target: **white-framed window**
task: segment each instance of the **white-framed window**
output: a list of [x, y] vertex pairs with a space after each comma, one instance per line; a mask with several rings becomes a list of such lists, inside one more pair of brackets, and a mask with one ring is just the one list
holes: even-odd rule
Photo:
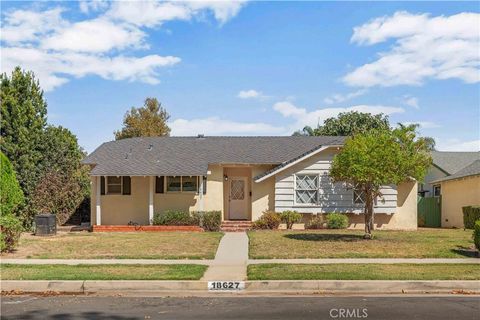
[[313, 205], [318, 203], [318, 197], [319, 179], [318, 175], [299, 174], [295, 176], [295, 202], [298, 204], [306, 204]]
[[365, 194], [364, 190], [362, 190], [358, 184], [356, 184], [353, 189], [353, 200], [354, 204], [358, 204], [362, 205], [365, 204], [366, 200], [365, 198]]
[[107, 179], [107, 184], [106, 193], [107, 195], [116, 194], [122, 194], [122, 177], [112, 176], [108, 176]]
[[441, 194], [441, 185], [434, 185], [433, 188], [433, 196], [435, 197], [439, 197]]
[[169, 192], [198, 192], [198, 176], [167, 176], [166, 179], [166, 191]]

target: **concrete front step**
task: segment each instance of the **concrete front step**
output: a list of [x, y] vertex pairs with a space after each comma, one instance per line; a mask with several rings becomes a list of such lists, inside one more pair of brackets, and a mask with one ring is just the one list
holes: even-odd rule
[[249, 230], [251, 228], [252, 222], [250, 221], [223, 221], [221, 225], [221, 231], [230, 232], [240, 232]]

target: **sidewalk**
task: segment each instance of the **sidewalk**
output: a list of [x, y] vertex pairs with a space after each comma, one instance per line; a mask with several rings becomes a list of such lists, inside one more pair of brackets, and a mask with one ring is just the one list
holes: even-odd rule
[[246, 232], [227, 232], [221, 240], [214, 260], [203, 276], [202, 280], [207, 281], [222, 281], [226, 280], [230, 281], [235, 280], [245, 280], [247, 276], [248, 246], [249, 241]]

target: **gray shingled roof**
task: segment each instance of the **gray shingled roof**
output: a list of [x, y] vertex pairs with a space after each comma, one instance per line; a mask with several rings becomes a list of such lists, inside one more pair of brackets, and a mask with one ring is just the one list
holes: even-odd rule
[[303, 136], [283, 136], [281, 137], [206, 137], [202, 138], [194, 137], [153, 137], [133, 138], [114, 141], [104, 143], [85, 159], [82, 163], [95, 165], [91, 172], [92, 175], [129, 175], [133, 176], [154, 175], [205, 175], [209, 164], [269, 164], [278, 165], [297, 157], [323, 145], [342, 145], [346, 137], [332, 136], [309, 137]]
[[453, 174], [464, 168], [469, 165], [473, 162], [480, 159], [480, 152], [451, 152], [433, 151], [432, 154], [433, 163], [440, 168], [449, 174]]
[[450, 180], [462, 178], [476, 175], [480, 175], [480, 160], [477, 160], [460, 170], [454, 174], [438, 180], [434, 181], [435, 182], [445, 181]]

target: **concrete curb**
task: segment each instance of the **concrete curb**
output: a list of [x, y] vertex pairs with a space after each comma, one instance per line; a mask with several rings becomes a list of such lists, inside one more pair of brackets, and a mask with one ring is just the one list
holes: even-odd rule
[[[480, 294], [480, 281], [417, 281], [411, 280], [407, 281], [393, 280], [317, 280], [297, 281], [277, 280], [275, 281], [245, 281], [245, 290], [235, 292], [241, 294], [295, 293], [304, 294], [320, 293], [329, 294], [388, 294], [411, 293], [445, 293], [462, 292]], [[208, 281], [92, 281], [88, 280], [84, 281], [34, 281], [2, 280], [0, 283], [2, 291], [11, 292], [9, 291], [30, 293], [49, 292], [86, 294], [103, 293], [113, 293], [117, 294], [128, 293], [179, 293], [192, 294], [207, 293], [218, 294], [207, 290]]]

